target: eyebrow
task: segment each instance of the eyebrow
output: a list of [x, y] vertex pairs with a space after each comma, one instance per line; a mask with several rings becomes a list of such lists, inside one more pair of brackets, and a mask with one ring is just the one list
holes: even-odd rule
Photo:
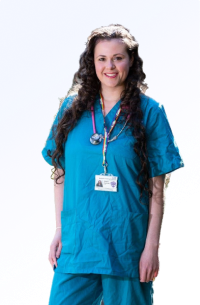
[[[112, 56], [120, 55], [124, 56], [125, 55], [121, 53], [117, 53]], [[101, 56], [102, 57], [107, 57], [104, 55], [98, 55], [97, 57]]]

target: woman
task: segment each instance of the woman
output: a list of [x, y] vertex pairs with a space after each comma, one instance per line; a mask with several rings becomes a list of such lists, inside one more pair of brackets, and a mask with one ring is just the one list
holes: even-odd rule
[[[113, 24], [93, 31], [87, 40], [86, 47], [80, 58], [80, 66], [74, 77], [72, 86], [62, 104], [54, 121], [42, 153], [46, 161], [54, 167], [54, 181], [56, 216], [56, 232], [50, 248], [49, 260], [55, 271], [51, 289], [49, 305], [72, 304], [99, 304], [103, 296], [105, 305], [118, 304], [127, 304], [148, 305], [153, 303], [153, 282], [159, 271], [158, 251], [161, 225], [163, 216], [165, 175], [184, 165], [174, 138], [163, 106], [144, 94], [147, 86], [144, 82], [143, 62], [138, 53], [138, 43], [128, 30], [122, 26]], [[103, 186], [97, 186], [99, 180]]]

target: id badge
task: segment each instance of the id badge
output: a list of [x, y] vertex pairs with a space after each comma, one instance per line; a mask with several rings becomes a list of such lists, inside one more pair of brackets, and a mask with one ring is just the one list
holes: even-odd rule
[[102, 191], [106, 191], [117, 192], [117, 182], [118, 178], [117, 176], [109, 175], [95, 175], [95, 190]]

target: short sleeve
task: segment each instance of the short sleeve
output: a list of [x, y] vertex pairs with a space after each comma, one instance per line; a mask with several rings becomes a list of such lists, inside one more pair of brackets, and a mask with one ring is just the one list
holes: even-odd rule
[[147, 149], [148, 158], [148, 162], [149, 176], [150, 178], [164, 174], [166, 174], [184, 166], [184, 164], [177, 145], [172, 132], [168, 119], [163, 105], [156, 102], [153, 102], [148, 113], [146, 124]]
[[[48, 136], [44, 147], [42, 151], [42, 155], [45, 160], [48, 164], [53, 166], [51, 157], [48, 155], [48, 151], [49, 151], [51, 155], [52, 155], [56, 148], [56, 145], [55, 140], [53, 136], [53, 130], [56, 129], [57, 126], [59, 122], [62, 118], [66, 109], [67, 109], [71, 106], [73, 99], [73, 97], [71, 96], [66, 98], [65, 98], [57, 113], [52, 125]], [[63, 168], [65, 168], [65, 161], [64, 152], [63, 154], [59, 159]], [[58, 168], [60, 168], [59, 165]]]

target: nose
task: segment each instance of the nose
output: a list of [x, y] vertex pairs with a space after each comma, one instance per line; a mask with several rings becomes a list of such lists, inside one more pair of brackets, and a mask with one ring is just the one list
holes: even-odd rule
[[113, 69], [115, 68], [115, 64], [114, 64], [113, 60], [108, 60], [107, 65], [108, 68]]

